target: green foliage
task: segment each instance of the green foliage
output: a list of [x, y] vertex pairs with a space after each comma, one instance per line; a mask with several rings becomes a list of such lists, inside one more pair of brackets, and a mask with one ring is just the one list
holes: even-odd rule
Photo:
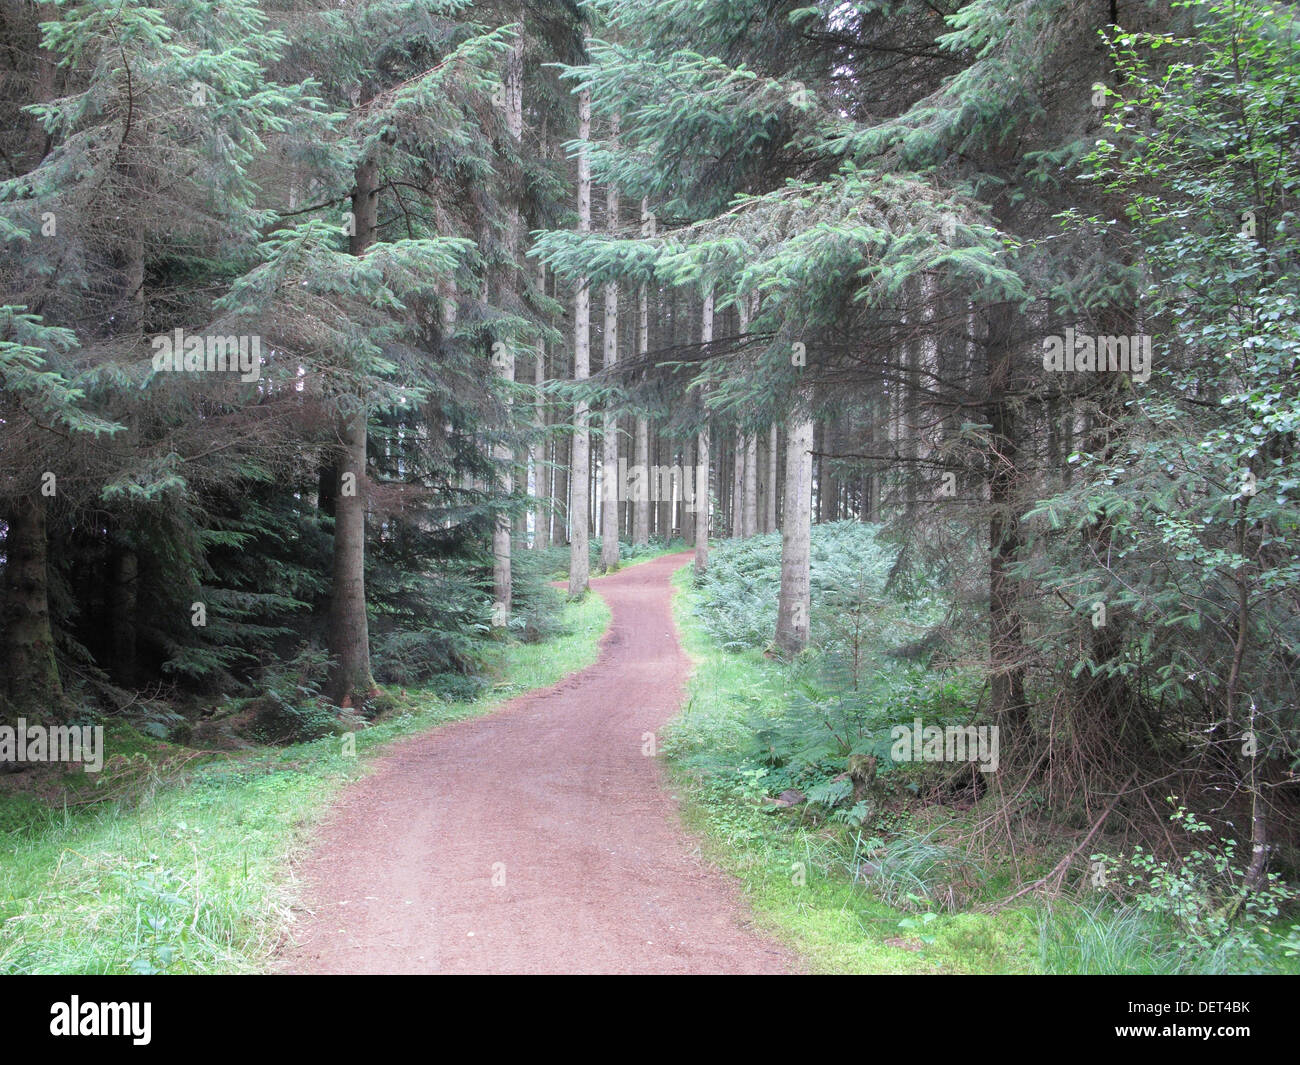
[[[921, 922], [939, 910], [954, 912], [966, 904], [971, 882], [979, 871], [974, 862], [955, 848], [936, 841], [931, 832], [924, 835], [901, 837], [871, 852], [872, 860], [863, 859], [860, 840], [854, 848], [854, 873], [874, 895], [898, 909], [906, 911], [921, 911]], [[908, 930], [919, 926], [905, 922], [899, 926]]]
[[[366, 574], [379, 679], [408, 684], [482, 668], [477, 645], [489, 634], [483, 542], [507, 500], [489, 455], [496, 440], [519, 446], [530, 440], [530, 404], [512, 413], [503, 395], [483, 372], [492, 336], [522, 347], [559, 335], [541, 320], [556, 305], [526, 284], [493, 283], [516, 269], [515, 212], [553, 213], [558, 165], [522, 156], [493, 104], [518, 24], [481, 25], [461, 0], [388, 0], [344, 8], [310, 3], [290, 13], [253, 1], [162, 0], [148, 5], [28, 5], [6, 23], [5, 172], [0, 178], [0, 234], [11, 252], [0, 269], [0, 451], [0, 533], [11, 500], [36, 491], [46, 470], [59, 474], [49, 507], [51, 620], [62, 665], [108, 709], [139, 704], [132, 691], [149, 685], [164, 699], [260, 692], [260, 670], [292, 657], [299, 642], [325, 642], [334, 529], [329, 491], [340, 412], [365, 411], [370, 423], [368, 536]], [[231, 374], [164, 372], [152, 364], [153, 336], [254, 336], [261, 344], [255, 381]], [[357, 255], [344, 209], [365, 160], [379, 167], [380, 227]], [[535, 640], [551, 632], [550, 602], [522, 589], [517, 633]], [[268, 735], [314, 734], [322, 724], [270, 721]], [[292, 694], [267, 712], [296, 714], [304, 704]], [[127, 594], [114, 583], [123, 559], [132, 574]], [[206, 625], [190, 624], [192, 603], [206, 608]], [[530, 62], [530, 77], [554, 83]]]
[[1175, 808], [1168, 820], [1195, 842], [1193, 848], [1173, 859], [1160, 859], [1139, 844], [1122, 862], [1098, 853], [1091, 860], [1105, 870], [1108, 878], [1122, 876], [1135, 909], [1161, 918], [1178, 950], [1197, 956], [1219, 957], [1236, 970], [1265, 968], [1269, 958], [1277, 954], [1273, 925], [1286, 905], [1294, 905], [1298, 896], [1275, 873], [1266, 875], [1263, 885], [1251, 885], [1236, 856], [1236, 841], [1230, 838], [1216, 839], [1212, 828], [1171, 797], [1169, 801]]
[[[967, 905], [982, 887], [981, 870], [890, 804], [875, 806], [860, 828], [806, 809], [806, 803], [774, 814], [765, 800], [787, 787], [781, 769], [752, 756], [755, 704], [780, 715], [789, 674], [801, 667], [764, 657], [756, 651], [723, 651], [706, 631], [696, 609], [700, 595], [685, 570], [679, 577], [678, 621], [695, 664], [686, 709], [664, 737], [663, 752], [686, 799], [688, 822], [706, 836], [706, 853], [741, 879], [761, 923], [794, 945], [817, 970], [833, 972], [1034, 972], [1032, 922], [1020, 911], [993, 915], [950, 912]], [[883, 901], [884, 895], [900, 902], [898, 910]]]
[[[728, 695], [735, 711], [734, 731], [694, 743], [683, 764], [709, 774], [761, 783], [762, 792], [772, 796], [792, 787], [804, 793], [810, 811], [851, 827], [878, 825], [884, 813], [883, 794], [912, 791], [936, 780], [937, 767], [891, 761], [891, 727], [922, 718], [927, 725], [970, 724], [973, 714], [972, 678], [962, 673], [922, 665], [893, 654], [892, 642], [903, 636], [909, 643], [945, 614], [943, 597], [927, 578], [918, 575], [907, 595], [884, 591], [892, 573], [897, 579], [898, 549], [879, 541], [879, 529], [852, 521], [814, 526], [811, 569], [813, 650], [800, 660]], [[712, 551], [709, 569], [697, 587], [693, 611], [717, 645], [736, 655], [766, 647], [776, 617], [772, 606], [779, 583], [780, 554], [779, 536], [723, 541]], [[854, 757], [874, 759], [881, 792], [861, 799], [847, 775]]]
[[374, 607], [372, 667], [378, 682], [413, 686], [445, 673], [469, 674], [481, 667], [477, 640], [489, 630], [491, 602], [483, 580], [484, 564], [480, 558], [440, 557], [418, 551], [410, 544], [405, 551], [381, 550], [370, 555], [368, 586]]
[[339, 710], [322, 700], [321, 689], [325, 681], [328, 664], [328, 655], [319, 648], [303, 646], [296, 655], [265, 670], [260, 685], [264, 694], [254, 701], [255, 713], [252, 724], [252, 733], [264, 743], [287, 744], [311, 741], [337, 730]]
[[[736, 753], [769, 772], [765, 785], [774, 795], [787, 788], [803, 789], [810, 803], [853, 825], [879, 811], [852, 799], [852, 786], [844, 778], [851, 755], [875, 756], [881, 776], [893, 787], [902, 787], [901, 777], [926, 772], [923, 766], [892, 764], [890, 727], [922, 717], [928, 725], [965, 724], [971, 720], [973, 701], [969, 678], [903, 658], [893, 652], [916, 639], [943, 618], [947, 604], [932, 578], [918, 574], [906, 596], [884, 589], [898, 573], [898, 548], [881, 541], [879, 529], [853, 521], [813, 526], [811, 556], [812, 650], [776, 684], [736, 693], [735, 699], [749, 738]], [[780, 537], [771, 535], [720, 543], [712, 553], [709, 569], [698, 585], [697, 617], [719, 645], [734, 653], [766, 647], [775, 626], [775, 597], [780, 584]], [[703, 750], [697, 757], [714, 762]]]
[[[1244, 789], [1254, 789], [1260, 777], [1290, 772], [1300, 752], [1293, 657], [1300, 635], [1295, 604], [1300, 581], [1300, 472], [1293, 438], [1300, 411], [1295, 369], [1300, 351], [1300, 237], [1296, 135], [1289, 102], [1300, 68], [1294, 47], [1295, 13], [1274, 3], [1175, 3], [1178, 18], [1158, 31], [1115, 32], [1110, 43], [1120, 86], [1106, 96], [1105, 135], [1075, 164], [1083, 177], [1109, 197], [1105, 216], [1065, 211], [1065, 226], [1096, 239], [1120, 237], [1123, 258], [1139, 266], [1132, 300], [1154, 345], [1154, 375], [1146, 385], [1097, 396], [1102, 417], [1069, 457], [1072, 481], [1028, 510], [1034, 545], [1014, 570], [1069, 605], [1072, 617], [1039, 620], [1031, 636], [1041, 662], [1062, 664], [1040, 679], [1044, 691], [1069, 691], [1107, 704], [1113, 732], [1190, 766], [1221, 758]], [[1096, 631], [1086, 620], [1097, 602], [1105, 605], [1105, 623]], [[1080, 537], [1097, 547], [1080, 553]]]
[[1103, 902], [1087, 906], [1062, 902], [1038, 915], [1039, 952], [1043, 968], [1050, 973], [1089, 975], [1129, 974], [1154, 975], [1196, 974], [1221, 974], [1232, 971], [1231, 960], [1218, 953], [1194, 953], [1186, 951], [1155, 914], [1134, 906], [1117, 907]]
[[[813, 642], [840, 654], [852, 640], [845, 629], [845, 613], [861, 619], [883, 605], [883, 590], [899, 549], [881, 540], [879, 528], [858, 522], [846, 521], [814, 525], [811, 538], [811, 581]], [[719, 544], [701, 581], [701, 616], [710, 632], [726, 647], [735, 650], [766, 646], [775, 630], [777, 594], [780, 586], [781, 535], [774, 533]], [[874, 643], [864, 631], [861, 643]]]
[[99, 417], [83, 408], [85, 394], [50, 363], [76, 347], [76, 337], [73, 331], [48, 325], [37, 316], [12, 306], [1, 306], [0, 311], [0, 389], [29, 415], [42, 421], [58, 423], [73, 432], [88, 432], [97, 435], [121, 431], [122, 426]]

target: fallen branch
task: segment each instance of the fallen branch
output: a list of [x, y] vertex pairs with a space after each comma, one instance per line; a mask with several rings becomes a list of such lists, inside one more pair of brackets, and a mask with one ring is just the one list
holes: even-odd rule
[[1026, 885], [1011, 895], [989, 907], [990, 912], [999, 910], [1021, 896], [1036, 890], [1055, 880], [1053, 892], [1059, 892], [1064, 876], [1070, 865], [1080, 852], [1086, 848], [1111, 814], [1120, 797], [1125, 794], [1137, 773], [1136, 769], [1116, 793], [1106, 808], [1081, 841], [1069, 852], [1043, 877]]

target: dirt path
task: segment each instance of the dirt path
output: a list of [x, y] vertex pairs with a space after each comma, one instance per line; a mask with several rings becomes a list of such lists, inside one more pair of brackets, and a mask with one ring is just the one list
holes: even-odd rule
[[677, 712], [689, 666], [671, 619], [669, 577], [689, 556], [674, 554], [592, 581], [613, 612], [596, 664], [547, 690], [518, 698], [487, 717], [454, 724], [403, 742], [346, 792], [325, 823], [315, 852], [298, 866], [307, 905], [280, 969], [317, 973], [765, 973], [790, 972], [797, 964], [784, 950], [746, 928], [744, 906], [734, 880], [703, 863], [681, 825], [656, 760], [643, 754], [643, 734], [655, 732]]

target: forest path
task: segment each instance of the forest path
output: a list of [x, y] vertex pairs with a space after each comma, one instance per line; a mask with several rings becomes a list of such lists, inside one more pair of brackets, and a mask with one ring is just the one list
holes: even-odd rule
[[778, 973], [799, 967], [791, 954], [746, 927], [746, 910], [734, 880], [704, 862], [680, 821], [657, 760], [642, 753], [644, 733], [655, 733], [679, 710], [689, 666], [672, 621], [670, 576], [690, 558], [677, 553], [591, 581], [613, 613], [596, 664], [544, 690], [520, 697], [487, 716], [438, 728], [400, 743], [367, 775], [348, 787], [323, 824], [314, 851], [297, 866], [308, 908], [278, 966], [281, 971], [316, 973]]

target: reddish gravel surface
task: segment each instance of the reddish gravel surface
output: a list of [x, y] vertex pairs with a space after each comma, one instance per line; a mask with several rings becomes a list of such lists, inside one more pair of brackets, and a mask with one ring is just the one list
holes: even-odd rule
[[348, 787], [323, 825], [315, 851], [296, 867], [306, 896], [292, 944], [280, 961], [282, 971], [315, 973], [782, 973], [798, 965], [785, 950], [750, 930], [736, 882], [703, 861], [683, 827], [656, 760], [642, 754], [644, 733], [654, 733], [678, 711], [689, 666], [671, 618], [669, 576], [689, 558], [674, 554], [591, 582], [612, 609], [612, 619], [596, 664], [551, 688], [514, 700], [489, 716], [444, 727], [399, 743], [369, 774]]

